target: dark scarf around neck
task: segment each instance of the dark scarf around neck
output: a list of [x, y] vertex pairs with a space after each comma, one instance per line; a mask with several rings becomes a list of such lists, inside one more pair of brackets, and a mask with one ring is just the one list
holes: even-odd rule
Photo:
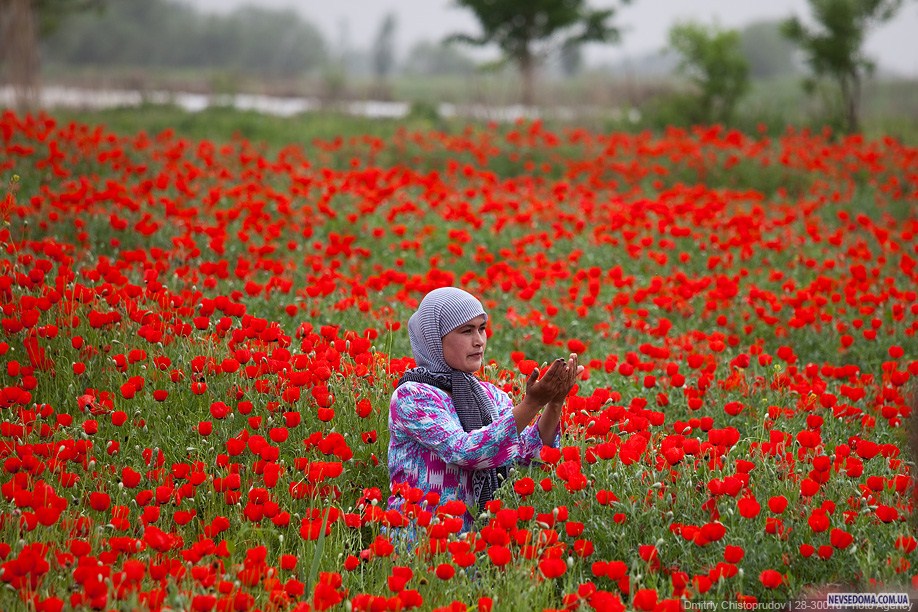
[[[407, 371], [398, 382], [398, 387], [408, 381], [431, 385], [451, 394], [454, 407], [464, 431], [469, 432], [479, 429], [492, 422], [492, 403], [477, 378], [471, 374], [455, 370], [448, 372], [433, 372], [421, 366]], [[507, 474], [507, 467], [502, 467], [476, 470], [473, 475], [473, 487], [480, 511], [484, 509], [485, 504], [493, 498], [493, 494]]]

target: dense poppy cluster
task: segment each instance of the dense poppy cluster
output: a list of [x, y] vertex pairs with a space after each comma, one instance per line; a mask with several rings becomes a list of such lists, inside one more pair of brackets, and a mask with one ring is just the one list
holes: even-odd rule
[[[681, 610], [686, 600], [789, 601], [816, 584], [845, 584], [847, 589], [912, 588], [917, 541], [912, 522], [915, 449], [908, 435], [918, 363], [915, 335], [918, 325], [918, 151], [895, 141], [794, 132], [773, 140], [714, 128], [635, 134], [548, 131], [538, 122], [452, 134], [400, 132], [389, 141], [363, 136], [270, 151], [250, 141], [190, 141], [170, 132], [119, 136], [97, 127], [5, 112], [0, 123], [0, 174], [3, 178], [0, 277], [0, 607], [228, 610], [573, 609]], [[536, 466], [513, 469], [494, 502], [476, 509], [388, 480], [386, 417], [393, 384], [412, 362], [403, 323], [426, 291], [452, 283], [479, 295], [490, 312], [489, 364], [481, 374], [515, 395], [538, 363], [576, 350], [588, 369], [566, 404], [562, 448], [544, 448]], [[461, 533], [467, 509], [477, 516], [474, 531]], [[390, 493], [405, 499], [400, 511], [386, 509]]]

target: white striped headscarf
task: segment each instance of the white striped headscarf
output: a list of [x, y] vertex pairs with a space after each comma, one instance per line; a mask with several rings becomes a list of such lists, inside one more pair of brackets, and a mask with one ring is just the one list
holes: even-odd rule
[[409, 337], [416, 364], [433, 372], [448, 372], [453, 369], [444, 361], [442, 338], [460, 326], [482, 315], [487, 316], [480, 301], [468, 292], [454, 287], [443, 287], [430, 292], [424, 297], [417, 310], [410, 318], [408, 324]]
[[[488, 317], [480, 301], [468, 292], [454, 287], [443, 287], [429, 292], [422, 300], [417, 310], [410, 318], [408, 324], [409, 338], [417, 367], [406, 372], [398, 384], [410, 381], [432, 385], [451, 393], [455, 409], [465, 432], [475, 431], [492, 422], [497, 410], [474, 375], [452, 368], [446, 363], [443, 352], [442, 338], [460, 326], [482, 315]], [[493, 493], [499, 485], [498, 471], [505, 476], [506, 468], [475, 470], [473, 477], [474, 492], [480, 508], [493, 497]]]

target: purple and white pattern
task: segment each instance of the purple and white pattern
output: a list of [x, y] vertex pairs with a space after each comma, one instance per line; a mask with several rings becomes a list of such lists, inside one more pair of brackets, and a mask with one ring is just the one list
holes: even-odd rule
[[[390, 438], [388, 456], [390, 482], [407, 484], [427, 492], [439, 493], [441, 503], [452, 500], [463, 501], [469, 509], [477, 505], [473, 482], [474, 472], [512, 464], [527, 465], [538, 456], [543, 445], [538, 428], [538, 420], [518, 434], [514, 417], [512, 400], [507, 394], [488, 382], [480, 383], [496, 412], [491, 423], [471, 432], [465, 432], [448, 393], [430, 385], [414, 382], [405, 382], [394, 391], [390, 402], [389, 421]], [[400, 509], [404, 500], [398, 495], [389, 498], [389, 508]], [[470, 529], [473, 517], [466, 511], [464, 529]], [[556, 433], [552, 446], [558, 446], [560, 434]]]

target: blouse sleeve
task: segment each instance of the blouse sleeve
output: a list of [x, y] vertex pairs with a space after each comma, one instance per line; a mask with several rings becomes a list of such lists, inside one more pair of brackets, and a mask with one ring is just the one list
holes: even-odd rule
[[390, 406], [390, 427], [404, 432], [423, 446], [434, 452], [448, 463], [475, 470], [498, 467], [518, 458], [521, 439], [517, 433], [515, 420], [512, 411], [499, 407], [497, 418], [482, 428], [468, 432], [464, 431], [448, 398], [432, 390], [426, 385], [410, 382], [399, 386], [393, 394]]
[[[518, 461], [524, 464], [528, 464], [533, 460], [538, 459], [542, 448], [544, 445], [538, 427], [541, 413], [531, 425], [526, 427], [520, 435], [520, 448]], [[550, 446], [556, 448], [560, 446], [560, 425], [559, 425]]]
[[[541, 418], [540, 413], [531, 425], [527, 426], [519, 435], [519, 444], [517, 462], [526, 465], [539, 458], [543, 444], [538, 426]], [[484, 383], [486, 391], [497, 407], [499, 414], [513, 411], [513, 402], [509, 395], [489, 383]], [[556, 448], [560, 446], [560, 422], [549, 446]]]

